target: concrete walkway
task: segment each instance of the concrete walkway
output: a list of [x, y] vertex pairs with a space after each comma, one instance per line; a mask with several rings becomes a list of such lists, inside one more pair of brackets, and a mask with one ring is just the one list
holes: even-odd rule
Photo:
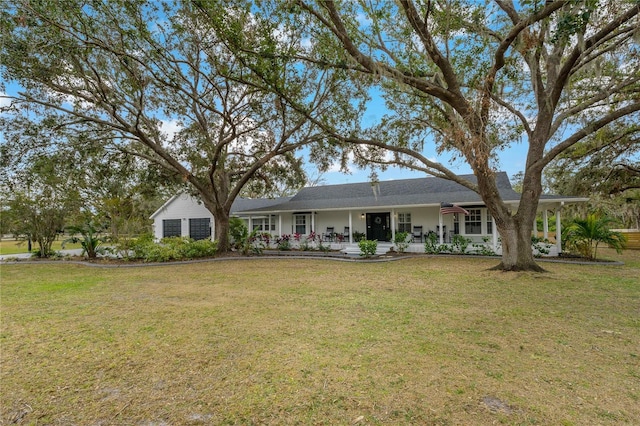
[[[26, 259], [30, 259], [34, 253], [17, 253], [19, 254], [14, 254], [0, 255], [0, 261], [7, 261], [15, 259], [23, 260]], [[62, 250], [56, 251], [64, 256], [68, 255], [71, 256], [78, 256], [82, 255], [82, 249], [71, 249], [67, 250]]]

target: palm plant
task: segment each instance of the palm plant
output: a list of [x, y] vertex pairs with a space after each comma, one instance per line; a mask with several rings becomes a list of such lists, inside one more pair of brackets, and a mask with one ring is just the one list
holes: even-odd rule
[[563, 231], [563, 238], [566, 243], [569, 250], [575, 250], [587, 258], [595, 260], [597, 257], [597, 250], [599, 243], [605, 243], [620, 253], [625, 246], [626, 242], [626, 238], [624, 234], [611, 230], [610, 227], [615, 221], [607, 216], [602, 216], [595, 214], [590, 214], [584, 219], [576, 219]]
[[[92, 259], [96, 258], [98, 253], [104, 252], [105, 250], [101, 245], [109, 240], [107, 237], [98, 235], [102, 228], [97, 226], [92, 222], [88, 221], [81, 225], [69, 226], [65, 228], [72, 236], [62, 242], [63, 248], [68, 243], [80, 243], [84, 253], [88, 258]], [[76, 236], [76, 234], [80, 234], [80, 236]]]

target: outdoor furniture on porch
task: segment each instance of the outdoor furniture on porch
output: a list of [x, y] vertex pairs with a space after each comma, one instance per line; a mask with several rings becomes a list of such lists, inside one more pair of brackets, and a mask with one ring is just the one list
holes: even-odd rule
[[335, 237], [334, 227], [328, 227], [327, 226], [326, 231], [323, 235], [323, 240], [326, 241], [333, 241], [333, 240]]
[[[448, 241], [448, 238], [447, 229], [446, 225], [443, 225], [442, 230], [442, 234], [443, 242], [450, 242], [450, 237]], [[439, 239], [440, 233], [440, 226], [438, 225], [436, 226], [437, 230], [436, 232], [438, 236]]]
[[342, 240], [345, 241], [349, 241], [350, 232], [350, 228], [349, 226], [345, 226], [344, 229], [344, 231], [342, 235]]
[[411, 236], [412, 236], [412, 241], [415, 242], [417, 238], [418, 240], [419, 238], [419, 242], [422, 243], [423, 235], [423, 227], [421, 226], [414, 226], [413, 229]]

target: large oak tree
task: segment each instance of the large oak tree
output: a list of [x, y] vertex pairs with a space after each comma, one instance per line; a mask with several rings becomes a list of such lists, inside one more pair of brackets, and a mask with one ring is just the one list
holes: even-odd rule
[[[542, 171], [558, 156], [594, 133], [607, 129], [616, 138], [622, 120], [638, 123], [640, 110], [639, 1], [633, 0], [402, 0], [396, 2], [369, 0], [353, 1], [295, 0], [282, 13], [290, 19], [295, 15], [308, 29], [308, 37], [318, 46], [302, 59], [319, 66], [351, 70], [354, 79], [365, 79], [382, 92], [390, 112], [380, 123], [361, 132], [344, 133], [325, 127], [328, 132], [350, 144], [369, 146], [362, 163], [397, 164], [455, 181], [479, 193], [494, 218], [502, 240], [503, 253], [500, 268], [506, 270], [541, 270], [532, 257], [531, 230], [542, 189]], [[499, 152], [514, 143], [525, 146], [526, 158], [520, 203], [514, 212], [500, 197], [495, 177], [500, 167]], [[424, 152], [428, 143], [467, 162], [477, 178], [477, 183], [463, 180], [444, 164], [428, 159]]]
[[[21, 0], [1, 4], [2, 43], [0, 47], [0, 68], [3, 80], [21, 87], [15, 92], [10, 90], [11, 106], [7, 113], [55, 122], [58, 130], [76, 134], [89, 141], [101, 141], [126, 154], [139, 157], [179, 176], [199, 197], [214, 217], [219, 250], [228, 251], [228, 221], [232, 203], [247, 186], [252, 193], [267, 192], [272, 186], [300, 184], [304, 175], [301, 160], [296, 155], [301, 148], [321, 140], [323, 135], [311, 121], [323, 115], [333, 100], [329, 93], [348, 92], [331, 71], [300, 67], [296, 61], [274, 57], [252, 63], [264, 71], [258, 79], [217, 37], [210, 19], [190, 2], [167, 2], [132, 0], [87, 2], [79, 0], [44, 1]], [[214, 16], [234, 18], [235, 33], [260, 52], [286, 52], [297, 49], [301, 41], [286, 29], [262, 24], [259, 18], [232, 4], [220, 4]], [[283, 98], [265, 89], [267, 83], [282, 87], [286, 83], [288, 98]], [[304, 114], [290, 107], [289, 101], [304, 109]]]

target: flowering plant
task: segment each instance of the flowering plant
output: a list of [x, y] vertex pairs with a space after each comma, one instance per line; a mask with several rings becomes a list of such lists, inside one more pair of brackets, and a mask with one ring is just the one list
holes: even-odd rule
[[289, 234], [284, 234], [282, 235], [276, 239], [276, 243], [277, 245], [279, 250], [290, 250], [291, 248], [290, 239], [291, 241], [291, 235]]

